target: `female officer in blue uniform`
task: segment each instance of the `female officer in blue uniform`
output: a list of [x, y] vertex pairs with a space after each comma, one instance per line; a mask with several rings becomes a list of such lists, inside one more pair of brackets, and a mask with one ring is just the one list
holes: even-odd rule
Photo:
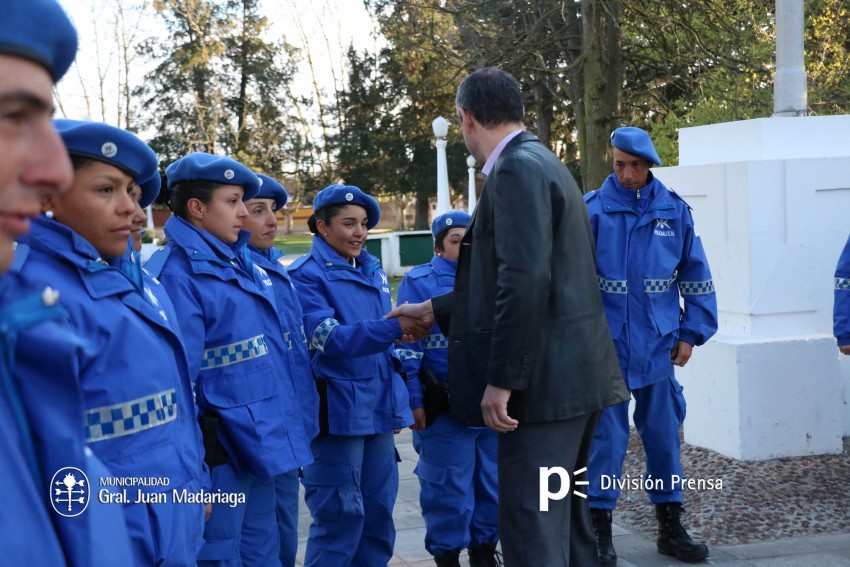
[[[485, 427], [463, 427], [451, 417], [447, 394], [448, 380], [448, 341], [436, 325], [425, 339], [397, 349], [409, 380], [417, 377], [427, 398], [428, 427], [413, 432], [413, 444], [420, 458], [415, 471], [420, 481], [420, 503], [426, 523], [425, 548], [433, 555], [438, 566], [459, 567], [459, 550], [469, 547], [469, 563], [471, 567], [485, 567], [496, 564], [494, 558], [498, 538], [497, 432]], [[451, 211], [435, 218], [432, 224], [432, 233], [435, 239], [435, 255], [430, 262], [411, 269], [399, 286], [397, 303], [418, 303], [453, 290], [461, 239], [470, 218], [465, 211]], [[423, 391], [411, 394], [411, 404], [418, 419], [417, 409], [423, 406]]]
[[[318, 396], [312, 375], [303, 327], [303, 314], [294, 288], [284, 267], [279, 260], [284, 254], [274, 246], [277, 229], [277, 219], [274, 213], [286, 204], [289, 196], [283, 186], [271, 177], [258, 174], [261, 184], [260, 190], [256, 197], [245, 203], [248, 213], [243, 226], [251, 235], [248, 245], [253, 262], [264, 269], [272, 281], [277, 308], [288, 349], [286, 355], [301, 405], [305, 431], [309, 440], [314, 439], [318, 433]], [[299, 469], [295, 469], [275, 477], [277, 523], [280, 539], [280, 559], [282, 567], [294, 567], [298, 541], [297, 525], [299, 501]]]
[[[596, 246], [597, 278], [623, 376], [635, 399], [634, 423], [646, 450], [647, 477], [655, 480], [647, 492], [656, 509], [659, 529], [658, 551], [687, 562], [700, 561], [709, 555], [706, 545], [694, 543], [680, 523], [682, 486], [671, 481], [681, 476], [679, 429], [685, 418], [685, 399], [673, 371], [673, 365], [685, 366], [693, 346], [703, 345], [717, 330], [717, 306], [712, 278], [699, 235], [695, 231], [689, 205], [652, 175], [650, 167], [661, 162], [647, 133], [634, 126], [616, 129], [612, 135], [614, 173], [607, 178], [600, 189], [585, 196]], [[595, 433], [588, 467], [590, 508], [602, 565], [614, 565], [617, 557], [610, 539], [611, 515], [620, 491], [615, 488], [601, 488], [601, 475], [620, 477], [629, 437], [628, 401], [604, 409]], [[685, 308], [680, 311], [680, 294]]]
[[[168, 479], [129, 488], [123, 508], [136, 564], [183, 565], [193, 562], [202, 540], [203, 506], [174, 503], [170, 497], [172, 489], [199, 492], [202, 472], [200, 441], [194, 417], [186, 357], [171, 305], [156, 300], [148, 285], [157, 285], [125, 272], [121, 265], [130, 235], [131, 218], [137, 208], [131, 194], [137, 179], [147, 179], [158, 167], [155, 153], [133, 134], [105, 124], [67, 120], [53, 121], [69, 152], [75, 169], [72, 189], [64, 195], [49, 195], [42, 201], [44, 215], [35, 220], [20, 269], [27, 274], [47, 278], [59, 290], [73, 328], [85, 339], [77, 358], [86, 409], [84, 413], [86, 442], [116, 478]], [[144, 195], [147, 202], [155, 195]]]
[[304, 468], [302, 481], [312, 518], [305, 560], [305, 566], [385, 566], [392, 556], [395, 537], [392, 511], [398, 488], [398, 472], [392, 431], [413, 423], [408, 397], [392, 344], [403, 335], [402, 326], [411, 322], [382, 318], [391, 308], [389, 282], [377, 259], [363, 250], [368, 231], [378, 223], [380, 211], [377, 201], [354, 186], [332, 185], [319, 192], [313, 201], [315, 212], [308, 223], [314, 235], [310, 253], [298, 259], [288, 268], [304, 313], [304, 325], [320, 396], [320, 435], [312, 444], [316, 463]]
[[164, 225], [168, 246], [156, 252], [144, 266], [162, 282], [174, 304], [186, 344], [191, 375], [204, 431], [207, 464], [212, 467], [212, 492], [243, 494], [244, 503], [213, 502], [213, 509], [204, 531], [204, 546], [199, 555], [198, 565], [275, 565], [279, 558], [274, 502], [274, 477], [312, 462], [300, 406], [286, 358], [288, 349], [280, 323], [270, 277], [264, 269], [252, 261], [246, 245], [251, 233], [241, 229], [247, 214], [243, 201], [255, 197], [260, 187], [256, 174], [234, 159], [195, 152], [172, 163], [166, 170], [169, 205], [175, 214]]

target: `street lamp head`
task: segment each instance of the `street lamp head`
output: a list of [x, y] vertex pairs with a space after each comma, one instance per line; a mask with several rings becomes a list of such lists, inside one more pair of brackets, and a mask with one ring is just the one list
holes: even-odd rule
[[471, 155], [469, 155], [466, 159], [467, 166], [470, 168], [474, 168], [476, 164], [476, 159]]
[[444, 138], [448, 135], [449, 123], [446, 119], [439, 115], [432, 123], [432, 128], [434, 133], [437, 138]]

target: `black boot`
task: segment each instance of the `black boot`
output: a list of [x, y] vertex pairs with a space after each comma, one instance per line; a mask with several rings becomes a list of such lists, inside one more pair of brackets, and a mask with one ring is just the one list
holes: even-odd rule
[[460, 567], [459, 558], [459, 550], [453, 550], [440, 555], [441, 556], [435, 556], [434, 559], [437, 567]]
[[601, 567], [614, 567], [617, 563], [617, 556], [613, 545], [612, 536], [612, 511], [606, 509], [590, 508], [592, 523], [596, 538], [598, 556]]
[[681, 503], [667, 503], [656, 505], [656, 515], [660, 532], [657, 541], [657, 549], [660, 554], [674, 556], [681, 561], [690, 563], [702, 561], [708, 557], [709, 553], [707, 545], [694, 542], [680, 523], [680, 519], [683, 509]]
[[492, 543], [483, 545], [476, 547], [470, 547], [468, 551], [469, 567], [502, 567], [501, 554], [496, 550], [497, 544]]

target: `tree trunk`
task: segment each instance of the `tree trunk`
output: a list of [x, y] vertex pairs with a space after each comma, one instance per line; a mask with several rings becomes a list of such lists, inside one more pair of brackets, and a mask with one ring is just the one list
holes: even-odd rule
[[609, 142], [611, 131], [621, 125], [622, 80], [621, 34], [619, 20], [622, 9], [619, 0], [582, 0], [584, 60], [583, 69], [584, 88], [583, 107], [583, 123], [584, 140], [582, 144], [583, 184], [585, 190], [598, 188], [611, 171], [609, 159]]
[[416, 204], [415, 223], [414, 230], [427, 230], [430, 228], [429, 215], [430, 211], [429, 196], [429, 192], [424, 187], [420, 186], [416, 193]]

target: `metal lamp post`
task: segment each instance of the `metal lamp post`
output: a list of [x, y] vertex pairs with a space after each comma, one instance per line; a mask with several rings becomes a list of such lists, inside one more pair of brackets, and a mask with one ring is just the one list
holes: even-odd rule
[[446, 138], [448, 132], [449, 124], [447, 120], [440, 115], [432, 123], [432, 129], [437, 139], [436, 143], [437, 153], [437, 209], [436, 214], [441, 215], [451, 209], [451, 203], [449, 191], [449, 187], [446, 150], [447, 143]]
[[475, 170], [476, 159], [471, 155], [467, 157], [466, 161], [468, 168], [468, 213], [472, 214], [476, 205], [476, 193]]

